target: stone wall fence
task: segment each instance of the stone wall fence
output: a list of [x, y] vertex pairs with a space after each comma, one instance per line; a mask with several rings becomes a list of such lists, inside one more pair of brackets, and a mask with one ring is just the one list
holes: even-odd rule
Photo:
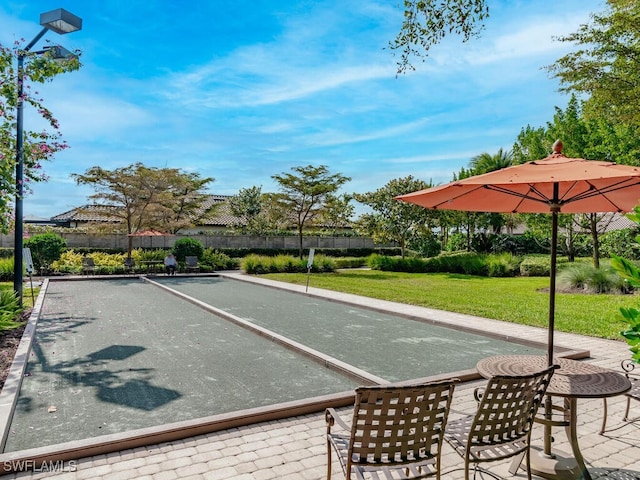
[[[133, 237], [133, 248], [147, 248], [168, 249], [172, 248], [176, 240], [183, 238], [191, 238], [199, 240], [205, 248], [224, 249], [258, 248], [263, 249], [297, 249], [299, 244], [299, 236], [241, 236], [198, 234], [193, 234], [186, 236], [176, 235]], [[57, 233], [67, 241], [67, 248], [88, 248], [121, 249], [126, 252], [128, 242], [128, 235], [118, 234]], [[330, 237], [304, 236], [303, 241], [303, 248], [332, 249], [356, 249], [389, 247], [389, 245], [376, 245], [370, 237]], [[14, 235], [0, 235], [0, 247], [9, 248], [14, 247]]]

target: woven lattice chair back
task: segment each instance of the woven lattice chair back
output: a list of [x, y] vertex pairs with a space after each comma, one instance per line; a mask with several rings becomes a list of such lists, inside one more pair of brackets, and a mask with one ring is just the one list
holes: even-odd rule
[[476, 390], [476, 398], [479, 403], [475, 414], [450, 422], [445, 438], [465, 460], [465, 478], [469, 478], [469, 465], [499, 460], [525, 453], [528, 478], [531, 479], [529, 449], [531, 431], [537, 411], [542, 403], [548, 386], [556, 366], [552, 366], [542, 371], [527, 375], [495, 376], [489, 379], [485, 387]]
[[470, 434], [469, 440], [472, 447], [478, 445], [493, 445], [522, 438], [528, 434], [532, 427], [537, 409], [542, 402], [548, 381], [545, 375], [534, 376], [522, 376], [518, 377], [498, 376], [491, 378], [484, 389], [473, 424]]
[[[333, 434], [330, 429], [335, 413], [332, 409], [328, 410], [327, 417], [329, 424], [328, 430], [329, 456], [331, 447], [335, 448], [341, 461], [346, 477], [350, 480], [352, 468], [360, 479], [364, 471], [384, 470], [384, 478], [423, 478], [434, 475], [439, 478], [440, 458], [444, 432], [450, 408], [455, 381], [442, 382], [404, 386], [385, 386], [361, 387], [357, 389], [352, 422], [350, 428], [350, 435]], [[401, 472], [399, 477], [392, 475]], [[331, 465], [329, 462], [329, 479]]]

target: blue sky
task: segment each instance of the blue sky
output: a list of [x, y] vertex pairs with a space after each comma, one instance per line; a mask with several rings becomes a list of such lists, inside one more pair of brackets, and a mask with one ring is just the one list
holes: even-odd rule
[[[488, 0], [491, 15], [481, 38], [464, 44], [454, 36], [435, 48], [426, 62], [416, 61], [417, 71], [396, 77], [396, 60], [385, 46], [394, 38], [402, 19], [401, 0], [240, 0], [175, 2], [144, 0], [4, 0], [0, 6], [0, 42], [7, 45], [20, 38], [31, 40], [39, 31], [39, 13], [63, 7], [83, 19], [83, 31], [61, 36], [49, 31], [45, 39], [82, 52], [82, 70], [61, 76], [37, 89], [60, 122], [63, 135], [71, 147], [44, 165], [50, 181], [34, 185], [34, 193], [24, 200], [24, 216], [50, 217], [86, 203], [92, 189], [77, 186], [70, 176], [97, 165], [110, 170], [140, 161], [148, 166], [178, 168], [215, 178], [209, 192], [234, 196], [242, 187], [261, 186], [264, 193], [278, 190], [271, 177], [302, 165], [327, 165], [331, 172], [352, 177], [343, 192], [372, 192], [393, 179], [409, 175], [436, 183], [445, 183], [475, 155], [511, 148], [520, 130], [527, 125], [540, 126], [552, 119], [555, 105], [564, 108], [569, 98], [557, 92], [558, 85], [543, 69], [572, 48], [552, 37], [572, 32], [594, 12], [604, 11], [605, 0], [563, 0], [556, 2], [533, 0]], [[36, 113], [25, 109], [25, 129], [39, 126]]]

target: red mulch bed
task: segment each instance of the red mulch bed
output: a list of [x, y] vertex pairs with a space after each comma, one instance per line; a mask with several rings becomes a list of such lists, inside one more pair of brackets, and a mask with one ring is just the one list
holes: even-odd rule
[[0, 332], [0, 389], [3, 387], [9, 372], [14, 356], [22, 337], [25, 327], [26, 326], [22, 326], [17, 329], [5, 332]]

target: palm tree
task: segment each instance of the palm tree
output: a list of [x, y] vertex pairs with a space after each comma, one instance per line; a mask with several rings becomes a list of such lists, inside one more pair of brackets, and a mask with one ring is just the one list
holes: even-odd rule
[[[502, 169], [513, 165], [513, 153], [510, 151], [504, 151], [501, 147], [496, 154], [492, 155], [488, 153], [483, 153], [472, 158], [469, 164], [470, 174], [475, 175], [482, 174]], [[506, 215], [497, 213], [486, 214], [488, 222], [491, 227], [494, 234], [499, 234], [506, 221]]]
[[504, 151], [501, 147], [496, 154], [492, 155], [488, 153], [483, 153], [472, 158], [469, 165], [472, 170], [474, 175], [486, 173], [502, 169], [513, 165], [513, 155], [511, 151]]

